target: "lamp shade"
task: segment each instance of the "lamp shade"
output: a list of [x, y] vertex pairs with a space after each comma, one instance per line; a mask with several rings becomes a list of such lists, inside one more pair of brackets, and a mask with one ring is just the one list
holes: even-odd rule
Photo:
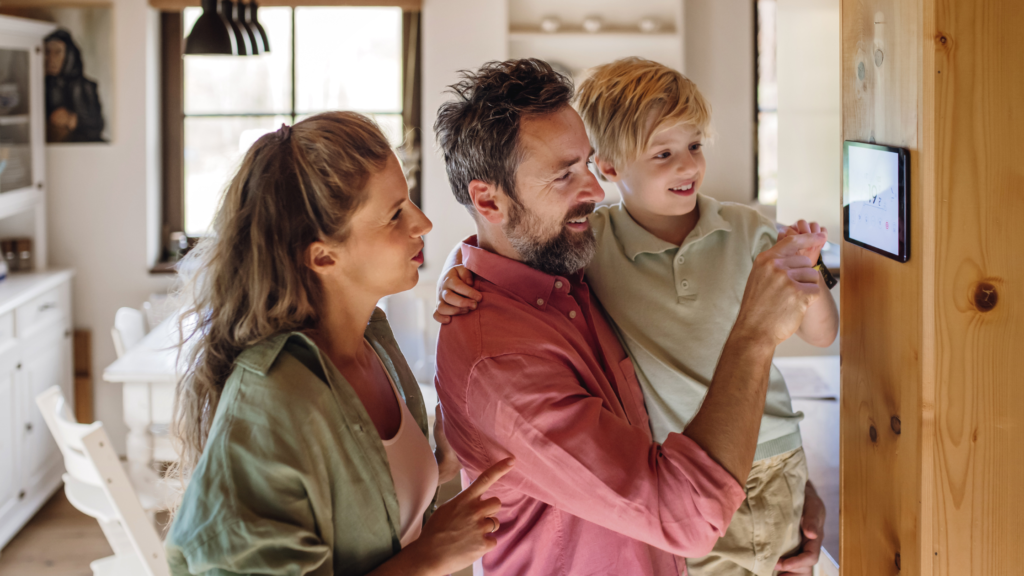
[[236, 38], [231, 24], [219, 9], [218, 0], [202, 0], [203, 12], [194, 25], [186, 41], [185, 54], [196, 55], [234, 55], [238, 53]]
[[257, 16], [258, 7], [255, 1], [243, 4], [244, 10], [244, 21], [252, 32], [255, 40], [254, 45], [258, 45], [259, 50], [258, 53], [266, 53], [270, 51], [269, 40], [265, 31], [259, 22]]
[[248, 33], [244, 24], [241, 20], [237, 4], [231, 0], [222, 0], [221, 5], [221, 12], [227, 19], [232, 29], [236, 39], [237, 55], [242, 56], [251, 55], [255, 53], [252, 46]]

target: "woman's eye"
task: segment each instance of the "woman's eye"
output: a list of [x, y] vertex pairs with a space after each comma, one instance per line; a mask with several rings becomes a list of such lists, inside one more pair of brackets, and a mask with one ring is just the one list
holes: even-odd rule
[[559, 180], [567, 180], [571, 177], [572, 173], [571, 172], [567, 172], [566, 174], [559, 178]]
[[396, 211], [396, 212], [391, 219], [393, 221], [394, 221], [398, 220], [402, 210], [400, 209]]

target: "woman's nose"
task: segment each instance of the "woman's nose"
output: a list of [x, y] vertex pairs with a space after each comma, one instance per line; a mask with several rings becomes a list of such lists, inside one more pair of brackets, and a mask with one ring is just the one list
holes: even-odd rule
[[426, 217], [424, 213], [417, 207], [417, 219], [413, 228], [413, 236], [422, 236], [426, 234], [432, 229], [433, 225], [430, 219]]

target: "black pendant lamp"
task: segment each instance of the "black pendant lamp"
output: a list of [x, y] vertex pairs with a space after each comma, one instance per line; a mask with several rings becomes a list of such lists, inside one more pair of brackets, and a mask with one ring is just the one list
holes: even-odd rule
[[237, 3], [230, 0], [221, 0], [221, 12], [227, 17], [235, 36], [237, 50], [236, 54], [240, 56], [254, 55], [254, 51], [246, 28], [240, 17], [240, 11]]
[[238, 55], [238, 48], [234, 29], [227, 17], [221, 10], [218, 0], [202, 0], [203, 13], [195, 23], [186, 41], [185, 54], [196, 55]]
[[258, 53], [266, 53], [270, 52], [269, 40], [265, 30], [259, 22], [257, 16], [258, 4], [254, 1], [244, 4], [244, 22], [254, 34], [255, 41], [254, 46], [258, 44], [259, 48]]

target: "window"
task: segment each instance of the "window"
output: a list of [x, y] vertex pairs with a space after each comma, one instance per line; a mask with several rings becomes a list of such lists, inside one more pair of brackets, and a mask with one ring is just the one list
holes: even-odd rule
[[[263, 134], [324, 111], [349, 110], [373, 116], [396, 147], [403, 139], [403, 11], [396, 7], [262, 7], [258, 18], [268, 34], [271, 50], [265, 55], [244, 57], [222, 56], [184, 56], [182, 69], [184, 126], [182, 135], [183, 159], [180, 206], [182, 227], [189, 237], [206, 235], [222, 193], [247, 149]], [[187, 35], [202, 9], [186, 8], [182, 15], [180, 37]]]
[[757, 0], [756, 5], [757, 30], [756, 35], [757, 63], [756, 61], [757, 87], [756, 103], [757, 109], [757, 151], [758, 199], [762, 204], [776, 205], [778, 196], [778, 101], [776, 43], [776, 0]]

